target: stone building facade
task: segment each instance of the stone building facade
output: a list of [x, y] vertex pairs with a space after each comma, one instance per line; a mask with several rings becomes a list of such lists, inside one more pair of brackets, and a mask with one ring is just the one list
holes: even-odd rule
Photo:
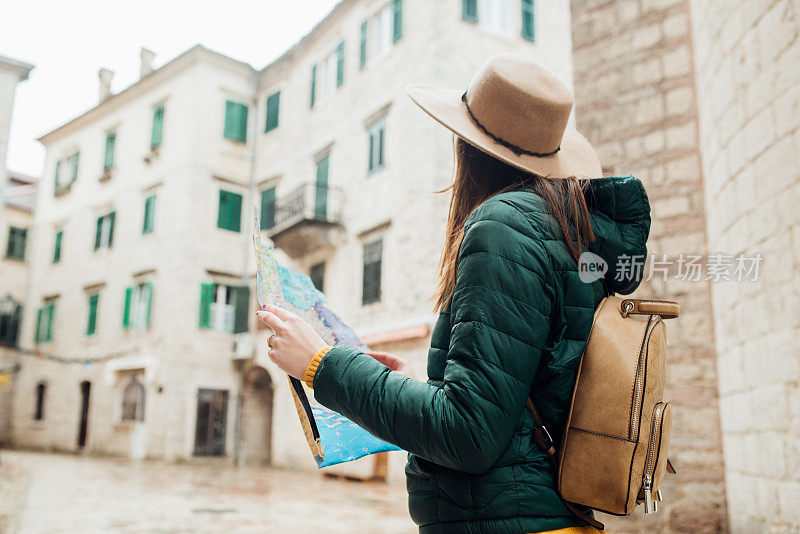
[[[423, 377], [432, 315], [431, 301], [448, 198], [432, 193], [447, 186], [452, 172], [452, 137], [411, 103], [404, 90], [411, 82], [465, 89], [473, 73], [490, 56], [503, 51], [533, 55], [570, 86], [572, 77], [568, 1], [540, 3], [526, 27], [516, 1], [497, 0], [505, 18], [484, 6], [469, 14], [460, 1], [345, 0], [289, 51], [261, 71], [198, 46], [152, 71], [152, 52], [142, 50], [142, 79], [118, 94], [110, 94], [111, 71], [100, 70], [100, 104], [41, 138], [48, 152], [31, 243], [30, 285], [22, 331], [23, 367], [16, 377], [13, 437], [17, 446], [172, 459], [223, 456], [234, 461], [314, 468], [283, 373], [264, 357], [265, 333], [254, 324], [254, 266], [250, 233], [251, 205], [255, 202], [284, 261], [318, 281], [335, 309], [375, 348], [407, 355]], [[386, 471], [385, 456], [381, 467], [370, 458], [338, 470], [363, 476]], [[390, 479], [401, 482], [405, 453], [391, 453]], [[237, 316], [247, 322], [247, 332], [234, 333], [240, 326]]]
[[695, 66], [709, 249], [729, 254], [762, 254], [762, 272], [757, 283], [743, 284], [729, 282], [712, 285], [713, 317], [717, 343], [721, 425], [731, 532], [800, 532], [800, 369], [800, 356], [795, 345], [800, 333], [800, 213], [797, 208], [800, 203], [800, 3], [785, 0], [746, 1], [733, 11], [728, 2], [691, 0]]

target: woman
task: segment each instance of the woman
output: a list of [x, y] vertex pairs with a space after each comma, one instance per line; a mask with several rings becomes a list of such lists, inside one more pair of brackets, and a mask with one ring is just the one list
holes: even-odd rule
[[[587, 340], [595, 308], [607, 291], [629, 293], [638, 285], [641, 274], [623, 267], [635, 256], [643, 257], [650, 224], [648, 199], [640, 182], [634, 178], [604, 178], [597, 157], [588, 142], [567, 124], [573, 101], [567, 89], [550, 73], [525, 58], [496, 55], [480, 70], [465, 94], [415, 86], [408, 93], [419, 106], [456, 134], [456, 168], [436, 296], [438, 315], [428, 356], [428, 383], [415, 380], [405, 359], [383, 354], [368, 355], [346, 344], [331, 348], [301, 319], [273, 306], [257, 315], [276, 332], [269, 340], [273, 362], [314, 389], [316, 400], [348, 417], [375, 435], [410, 452], [406, 469], [410, 514], [423, 533], [596, 532], [565, 505], [555, 490], [552, 468], [532, 439], [533, 418], [525, 403], [530, 395], [548, 428], [558, 437], [563, 429], [580, 359]], [[581, 252], [592, 251], [595, 261], [606, 264], [605, 276], [578, 272]]]

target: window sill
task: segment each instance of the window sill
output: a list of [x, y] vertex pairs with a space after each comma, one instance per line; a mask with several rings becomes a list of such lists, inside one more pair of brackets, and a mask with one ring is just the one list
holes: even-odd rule
[[143, 421], [129, 420], [123, 421], [118, 421], [113, 425], [114, 431], [129, 431], [135, 428], [139, 423], [143, 423]]
[[114, 167], [109, 169], [105, 169], [102, 175], [99, 177], [98, 181], [101, 182], [107, 182], [111, 180], [113, 176]]
[[4, 259], [10, 261], [15, 261], [20, 263], [24, 263], [25, 262], [24, 258], [19, 258], [11, 256], [5, 256]]
[[143, 159], [146, 164], [150, 164], [159, 158], [161, 150], [162, 145], [158, 145], [157, 147], [151, 147], [151, 150], [145, 155]]

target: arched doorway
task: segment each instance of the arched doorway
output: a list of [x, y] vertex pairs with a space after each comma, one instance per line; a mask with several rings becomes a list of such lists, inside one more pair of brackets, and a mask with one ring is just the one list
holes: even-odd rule
[[273, 385], [270, 375], [264, 368], [256, 366], [249, 366], [243, 370], [242, 412], [241, 427], [240, 460], [243, 465], [266, 465], [271, 463], [272, 441], [271, 443], [273, 406]]

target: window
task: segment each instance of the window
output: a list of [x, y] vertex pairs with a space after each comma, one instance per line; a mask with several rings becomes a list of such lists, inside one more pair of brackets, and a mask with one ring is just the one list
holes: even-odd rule
[[115, 211], [99, 217], [98, 216], [96, 227], [96, 233], [94, 246], [94, 250], [97, 250], [101, 248], [108, 248], [112, 247], [115, 215]]
[[72, 156], [56, 162], [54, 181], [54, 191], [56, 195], [60, 194], [69, 190], [72, 184], [77, 180], [80, 156], [80, 152], [75, 152]]
[[369, 144], [368, 165], [368, 174], [372, 174], [384, 168], [385, 160], [385, 117], [382, 117], [373, 123], [368, 129]]
[[278, 127], [279, 123], [280, 92], [279, 91], [272, 94], [267, 98], [266, 105], [266, 113], [265, 134]]
[[[462, 19], [471, 22], [478, 22], [482, 28], [496, 34], [508, 37], [512, 35], [510, 31], [512, 24], [511, 0], [462, 0]], [[523, 14], [526, 13], [524, 5], [523, 6]]]
[[313, 283], [315, 288], [322, 292], [324, 287], [324, 283], [325, 263], [321, 262], [310, 267], [309, 276]]
[[318, 67], [316, 63], [312, 68], [311, 107], [313, 107], [316, 101], [322, 100], [334, 92], [336, 88], [342, 85], [344, 80], [344, 41], [342, 41], [332, 53], [328, 55]]
[[88, 312], [87, 323], [86, 336], [92, 336], [96, 333], [96, 329], [97, 311], [99, 298], [99, 294], [93, 294], [89, 296], [88, 305]]
[[123, 316], [123, 329], [139, 330], [148, 328], [150, 323], [150, 313], [152, 301], [153, 290], [152, 283], [148, 282], [144, 282], [131, 287], [126, 288], [125, 295], [125, 306]]
[[12, 225], [9, 229], [9, 234], [6, 251], [6, 258], [15, 260], [24, 261], [25, 251], [26, 245], [27, 229], [14, 227]]
[[152, 233], [154, 229], [154, 223], [156, 199], [156, 194], [152, 194], [145, 198], [145, 201], [143, 223], [142, 233], [147, 234]]
[[220, 190], [219, 195], [219, 205], [218, 220], [217, 227], [239, 233], [241, 225], [241, 215], [242, 195], [228, 191]]
[[21, 308], [18, 304], [10, 314], [8, 313], [0, 314], [0, 345], [4, 345], [14, 347], [16, 346]]
[[153, 113], [153, 117], [150, 147], [151, 151], [155, 151], [161, 146], [163, 138], [163, 130], [165, 107], [163, 103], [154, 108]]
[[314, 218], [318, 220], [327, 220], [327, 210], [328, 188], [330, 161], [330, 155], [325, 155], [317, 161], [316, 168], [315, 200], [314, 209]]
[[144, 421], [145, 396], [145, 388], [138, 379], [134, 376], [125, 388], [123, 393], [121, 421]]
[[533, 42], [535, 41], [535, 23], [534, 0], [522, 0], [522, 37], [527, 40]]
[[52, 340], [52, 334], [54, 318], [54, 307], [55, 303], [52, 301], [48, 301], [41, 309], [40, 307], [37, 313], [37, 319], [34, 342], [37, 343], [48, 342]]
[[382, 247], [382, 239], [379, 239], [364, 245], [363, 268], [362, 299], [362, 304], [368, 304], [380, 301], [381, 295], [381, 269]]
[[53, 256], [53, 264], [59, 263], [61, 258], [61, 252], [63, 236], [63, 230], [58, 230], [55, 235], [54, 249]]
[[261, 192], [261, 213], [260, 230], [268, 230], [274, 227], [275, 223], [276, 207], [276, 187], [271, 187]]
[[391, 48], [402, 36], [402, 0], [394, 0], [382, 8], [378, 13], [362, 23], [361, 28], [360, 68], [364, 67], [368, 57], [379, 58], [388, 52]]
[[46, 395], [47, 385], [43, 382], [39, 382], [36, 387], [36, 396], [34, 418], [35, 421], [42, 421], [44, 418], [44, 408]]
[[106, 138], [103, 169], [105, 173], [113, 169], [114, 163], [115, 147], [116, 133], [113, 131], [106, 133]]
[[248, 115], [248, 107], [244, 104], [237, 102], [226, 100], [225, 105], [226, 110], [224, 128], [224, 137], [231, 140], [242, 143], [246, 142], [247, 119]]
[[210, 329], [220, 332], [239, 333], [248, 331], [249, 305], [249, 286], [232, 286], [210, 283], [212, 284], [201, 284], [199, 319], [199, 327], [203, 329]]

